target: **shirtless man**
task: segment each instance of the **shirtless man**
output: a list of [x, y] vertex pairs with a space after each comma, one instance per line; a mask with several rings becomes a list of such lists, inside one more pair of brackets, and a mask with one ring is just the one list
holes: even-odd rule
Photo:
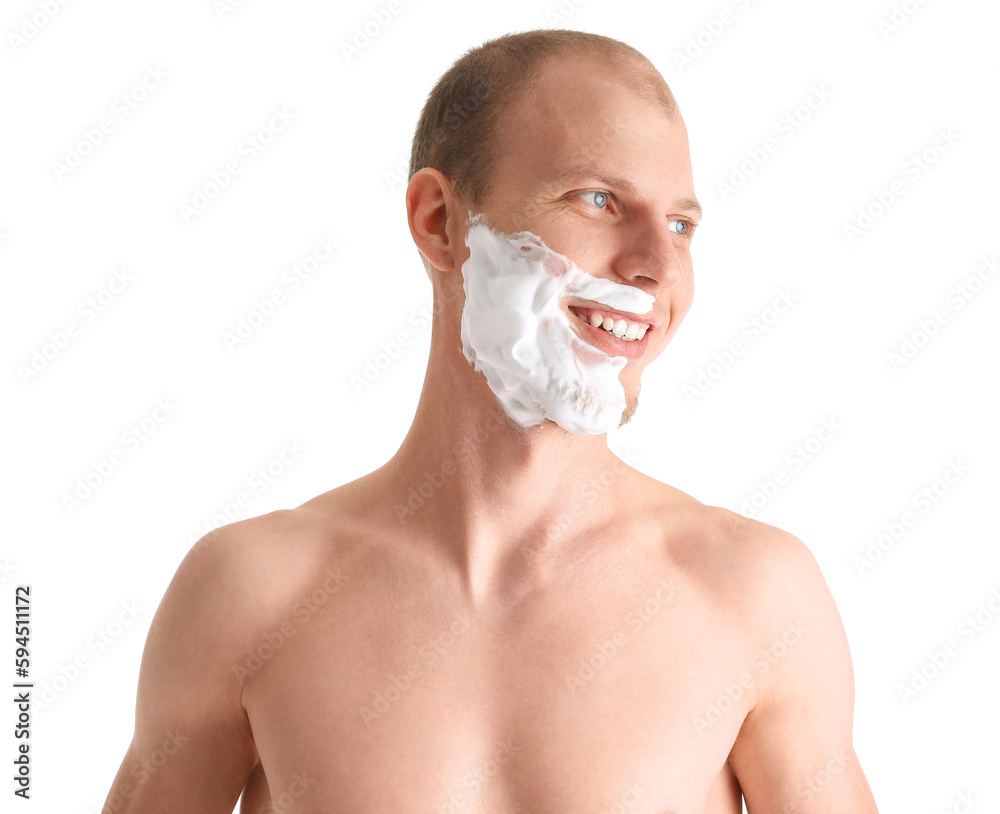
[[[430, 359], [413, 425], [396, 455], [378, 470], [297, 507], [230, 524], [198, 541], [182, 562], [153, 619], [141, 665], [135, 732], [104, 811], [143, 814], [229, 814], [242, 791], [242, 814], [448, 814], [738, 814], [744, 796], [750, 814], [878, 814], [852, 743], [853, 674], [844, 628], [816, 561], [802, 542], [788, 533], [697, 500], [636, 471], [609, 451], [605, 432], [632, 416], [643, 371], [667, 346], [693, 299], [691, 239], [699, 218], [685, 128], [663, 79], [645, 59], [619, 42], [577, 33], [528, 32], [489, 43], [458, 61], [431, 95], [416, 135], [406, 199], [410, 230], [431, 278], [435, 303]], [[496, 349], [533, 319], [544, 298], [517, 298], [526, 279], [566, 286], [539, 316], [538, 357], [500, 387]], [[498, 319], [483, 281], [494, 272], [512, 285], [514, 310]], [[569, 392], [558, 377], [568, 358], [577, 358], [586, 391]], [[615, 356], [624, 363], [608, 386], [607, 367]], [[537, 390], [514, 405], [523, 380]], [[561, 417], [531, 422], [532, 411]], [[379, 268], [362, 269], [376, 287]], [[636, 302], [627, 312], [607, 303]]]

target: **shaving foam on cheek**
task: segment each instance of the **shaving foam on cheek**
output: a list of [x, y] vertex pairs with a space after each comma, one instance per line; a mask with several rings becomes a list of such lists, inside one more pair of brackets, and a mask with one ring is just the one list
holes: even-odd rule
[[617, 375], [628, 361], [623, 357], [610, 355], [577, 337], [559, 305], [562, 296], [574, 295], [615, 309], [643, 315], [651, 310], [655, 298], [637, 288], [593, 276], [580, 269], [570, 259], [549, 249], [538, 236], [525, 231], [507, 236], [491, 228], [480, 214], [469, 219], [466, 242], [471, 254], [462, 267], [465, 297], [461, 326], [463, 353], [477, 371], [481, 371], [509, 417], [524, 429], [550, 419], [573, 434], [604, 434], [618, 427], [626, 405], [625, 394]]

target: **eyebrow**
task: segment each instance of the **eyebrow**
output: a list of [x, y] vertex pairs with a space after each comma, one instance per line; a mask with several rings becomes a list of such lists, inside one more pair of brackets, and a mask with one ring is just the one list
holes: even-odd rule
[[696, 212], [701, 219], [703, 212], [702, 208], [697, 200], [690, 198], [684, 197], [675, 201], [675, 205], [682, 210], [688, 210]]
[[[601, 172], [591, 167], [582, 166], [567, 169], [557, 174], [553, 179], [558, 184], [566, 183], [579, 177], [590, 177], [596, 179], [606, 186], [619, 189], [630, 195], [636, 195], [638, 191], [636, 186], [630, 181], [622, 177]], [[703, 214], [702, 207], [696, 199], [682, 196], [674, 201], [674, 206], [681, 210], [696, 212], [700, 219]]]

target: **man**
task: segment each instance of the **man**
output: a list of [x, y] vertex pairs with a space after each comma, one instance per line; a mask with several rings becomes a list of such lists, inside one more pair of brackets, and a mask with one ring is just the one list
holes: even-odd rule
[[877, 809], [852, 745], [853, 675], [843, 626], [815, 560], [802, 542], [781, 530], [702, 503], [633, 469], [609, 452], [605, 434], [634, 413], [641, 374], [669, 342], [693, 300], [691, 240], [699, 219], [684, 125], [667, 85], [643, 56], [617, 41], [575, 32], [548, 31], [502, 37], [462, 57], [432, 92], [417, 130], [406, 197], [410, 230], [432, 282], [435, 306], [430, 358], [416, 417], [397, 454], [380, 469], [298, 507], [226, 526], [200, 540], [182, 562], [152, 622], [140, 673], [135, 734], [104, 809], [117, 812], [230, 812], [242, 790], [242, 812], [418, 812], [708, 814], [748, 811], [870, 814]]

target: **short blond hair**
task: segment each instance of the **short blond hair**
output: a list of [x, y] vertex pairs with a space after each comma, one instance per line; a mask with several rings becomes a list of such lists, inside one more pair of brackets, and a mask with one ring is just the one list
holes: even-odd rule
[[556, 55], [601, 56], [609, 72], [641, 97], [661, 105], [672, 121], [678, 116], [677, 104], [665, 80], [643, 54], [618, 40], [590, 33], [558, 29], [544, 29], [506, 35], [489, 41], [467, 52], [442, 76], [428, 96], [414, 134], [409, 167], [410, 178], [423, 167], [435, 168], [450, 179], [456, 192], [479, 208], [492, 187], [498, 155], [503, 145], [502, 114], [509, 105], [539, 75], [542, 65]]

